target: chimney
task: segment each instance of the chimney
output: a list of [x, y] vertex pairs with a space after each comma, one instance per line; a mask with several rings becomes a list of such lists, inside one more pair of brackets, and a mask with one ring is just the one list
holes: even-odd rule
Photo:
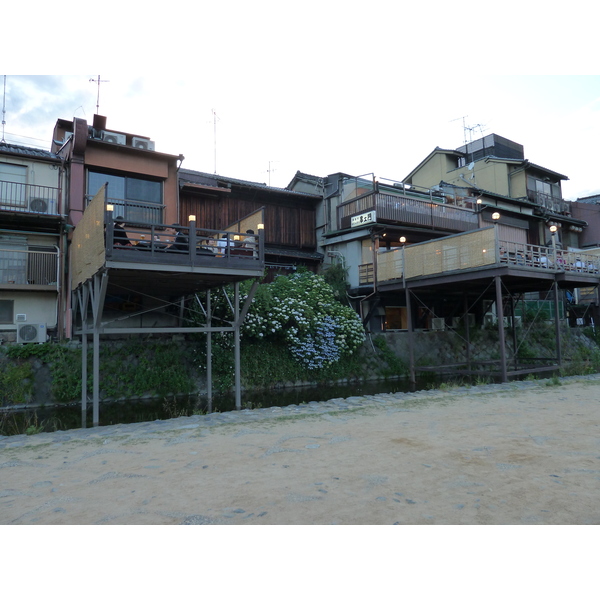
[[93, 121], [93, 127], [97, 132], [101, 131], [106, 130], [106, 125], [107, 117], [96, 114], [94, 114]]

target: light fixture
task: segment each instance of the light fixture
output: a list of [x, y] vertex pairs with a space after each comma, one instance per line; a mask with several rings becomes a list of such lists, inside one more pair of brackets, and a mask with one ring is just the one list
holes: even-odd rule
[[478, 205], [482, 204], [482, 200], [479, 196], [479, 198], [477, 198], [476, 202]]
[[264, 224], [262, 223], [260, 223], [257, 225], [257, 229], [260, 230], [264, 230]]
[[402, 236], [399, 239], [400, 243], [402, 243], [402, 244], [406, 243], [406, 237]]
[[189, 215], [188, 220], [190, 222], [196, 222], [196, 216], [194, 215]]
[[236, 235], [233, 236], [234, 241], [238, 241], [240, 240], [240, 236], [236, 234]]
[[495, 212], [492, 214], [492, 218], [494, 221], [498, 221], [500, 218], [500, 214], [499, 212]]
[[114, 206], [111, 204], [107, 204], [106, 206], [106, 210], [109, 212], [113, 212], [114, 210]]
[[556, 233], [556, 232], [558, 229], [556, 225], [551, 225], [549, 229], [552, 234]]

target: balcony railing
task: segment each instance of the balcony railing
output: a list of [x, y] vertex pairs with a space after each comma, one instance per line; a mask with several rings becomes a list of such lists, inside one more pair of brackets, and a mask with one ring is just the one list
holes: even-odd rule
[[[162, 204], [148, 203], [119, 199], [107, 198], [106, 204], [113, 206], [113, 213], [115, 217], [120, 216], [129, 222], [137, 222], [146, 224], [158, 224], [163, 222], [164, 207]], [[86, 196], [87, 205], [92, 200], [93, 196]]]
[[58, 188], [52, 187], [3, 181], [0, 181], [0, 211], [5, 211], [51, 215], [59, 215], [59, 210], [58, 202], [59, 192]]
[[600, 277], [600, 256], [587, 252], [575, 252], [529, 244], [501, 241], [496, 241], [494, 228], [486, 228], [475, 231], [383, 252], [377, 255], [377, 282], [436, 275], [463, 270], [505, 265], [529, 271], [546, 269], [555, 272], [571, 273], [590, 276], [590, 280]]
[[561, 198], [554, 197], [548, 194], [531, 190], [527, 190], [527, 196], [529, 200], [539, 206], [558, 214], [566, 213], [570, 213], [569, 207], [568, 203]]
[[376, 214], [375, 222], [394, 222], [428, 229], [461, 232], [470, 231], [478, 228], [478, 215], [471, 210], [431, 201], [423, 200], [406, 196], [399, 196], [381, 193], [372, 193], [346, 202], [338, 206], [338, 228], [343, 229], [351, 227], [351, 217], [374, 210]]
[[0, 284], [29, 285], [58, 286], [58, 269], [59, 264], [57, 252], [28, 250], [24, 251], [7, 249], [0, 249]]

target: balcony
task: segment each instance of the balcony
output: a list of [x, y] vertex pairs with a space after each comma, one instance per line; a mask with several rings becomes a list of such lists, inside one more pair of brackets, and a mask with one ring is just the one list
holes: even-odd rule
[[[202, 229], [193, 223], [177, 228], [179, 235], [169, 224], [150, 224], [125, 221], [122, 226], [115, 226], [112, 211], [106, 211], [105, 188], [102, 188], [87, 207], [73, 234], [72, 244], [71, 281], [73, 290], [99, 273], [108, 273], [111, 283], [122, 289], [133, 290], [154, 295], [173, 296], [191, 294], [211, 287], [264, 276], [264, 237], [261, 232], [263, 214], [261, 209], [222, 231]], [[256, 234], [250, 237], [243, 232], [251, 228]]]
[[440, 203], [432, 199], [428, 201], [403, 195], [395, 195], [376, 192], [367, 194], [340, 204], [337, 208], [338, 212], [338, 227], [343, 230], [352, 226], [352, 217], [375, 211], [375, 217], [369, 216], [369, 222], [386, 223], [394, 223], [433, 230], [440, 230], [452, 232], [464, 232], [473, 230], [478, 228], [478, 215], [471, 210]]
[[23, 290], [31, 291], [36, 290], [58, 289], [58, 268], [59, 264], [57, 251], [15, 250], [3, 248], [0, 251], [0, 289]]
[[27, 184], [4, 181], [0, 181], [0, 211], [6, 211], [16, 213], [26, 213], [38, 215], [46, 215], [59, 216], [59, 211], [58, 201], [59, 193], [59, 189], [52, 187]]
[[527, 190], [527, 196], [530, 201], [539, 206], [551, 212], [558, 214], [570, 214], [569, 206], [568, 203], [561, 198], [555, 197], [549, 194], [532, 190]]
[[600, 256], [590, 251], [575, 252], [535, 245], [496, 240], [496, 233], [493, 227], [465, 233], [382, 252], [377, 255], [377, 282], [408, 281], [461, 273], [499, 269], [504, 273], [521, 279], [521, 284], [525, 286], [534, 278], [556, 278], [566, 286], [578, 287], [585, 285], [597, 285], [600, 278]]

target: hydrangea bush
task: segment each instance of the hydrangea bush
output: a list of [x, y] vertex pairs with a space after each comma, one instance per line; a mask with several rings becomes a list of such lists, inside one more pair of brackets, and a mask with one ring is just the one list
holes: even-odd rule
[[[343, 356], [351, 354], [360, 347], [365, 339], [364, 330], [360, 318], [351, 307], [343, 305], [336, 299], [332, 288], [321, 276], [305, 271], [286, 276], [279, 276], [272, 283], [259, 286], [242, 327], [242, 336], [259, 340], [282, 339], [293, 357], [306, 368], [311, 370], [324, 368], [340, 360]], [[225, 308], [226, 302], [223, 298], [216, 301], [216, 310]]]

